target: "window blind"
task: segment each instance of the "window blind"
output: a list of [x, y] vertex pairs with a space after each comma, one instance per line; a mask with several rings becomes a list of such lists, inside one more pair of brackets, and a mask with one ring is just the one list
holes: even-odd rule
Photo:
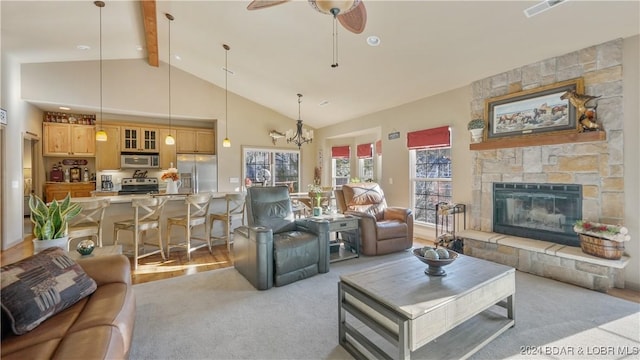
[[332, 158], [350, 158], [350, 146], [335, 146], [337, 147], [332, 147]]
[[441, 127], [416, 131], [407, 133], [407, 146], [409, 149], [428, 148], [447, 147], [451, 145], [450, 138], [451, 138], [449, 126], [443, 126]]

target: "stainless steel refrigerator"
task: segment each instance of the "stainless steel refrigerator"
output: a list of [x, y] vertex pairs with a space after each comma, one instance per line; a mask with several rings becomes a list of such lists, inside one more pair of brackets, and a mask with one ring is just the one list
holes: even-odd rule
[[215, 155], [181, 154], [177, 154], [177, 170], [180, 175], [181, 185], [179, 189], [179, 193], [216, 192], [218, 191], [217, 178], [217, 159]]

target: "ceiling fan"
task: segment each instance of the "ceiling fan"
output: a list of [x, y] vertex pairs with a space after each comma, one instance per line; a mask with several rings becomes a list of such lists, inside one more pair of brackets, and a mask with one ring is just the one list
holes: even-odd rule
[[[308, 0], [309, 4], [318, 11], [325, 14], [333, 15], [345, 29], [356, 34], [362, 33], [365, 27], [366, 21], [366, 10], [364, 4], [361, 0]], [[277, 5], [287, 2], [291, 0], [253, 0], [247, 7], [248, 10], [256, 10]]]

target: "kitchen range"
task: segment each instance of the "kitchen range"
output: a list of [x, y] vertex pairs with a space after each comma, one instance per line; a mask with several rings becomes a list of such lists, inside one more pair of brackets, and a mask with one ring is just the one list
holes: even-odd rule
[[121, 189], [118, 193], [118, 195], [145, 194], [159, 194], [158, 178], [145, 178], [139, 177], [141, 178], [123, 178], [121, 184]]

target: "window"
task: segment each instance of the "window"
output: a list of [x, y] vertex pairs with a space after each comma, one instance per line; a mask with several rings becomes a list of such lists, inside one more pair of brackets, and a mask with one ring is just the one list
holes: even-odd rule
[[262, 185], [266, 186], [279, 185], [288, 185], [293, 192], [299, 192], [300, 175], [299, 162], [300, 154], [298, 150], [275, 150], [255, 148], [245, 148], [243, 151], [244, 172], [243, 177], [250, 180], [252, 185]]
[[373, 152], [373, 147], [371, 143], [366, 144], [361, 144], [357, 146], [358, 166], [358, 175], [361, 181], [372, 181], [374, 177], [373, 175], [374, 171]]
[[372, 157], [370, 158], [365, 158], [359, 159], [358, 163], [359, 171], [359, 176], [360, 180], [364, 182], [369, 181], [374, 181], [374, 161]]
[[350, 178], [350, 146], [340, 146], [338, 147], [332, 147], [332, 184], [334, 187], [338, 187], [348, 183]]
[[334, 187], [338, 187], [348, 183], [350, 178], [350, 163], [349, 159], [332, 159], [332, 170], [333, 168], [332, 177], [332, 184]]
[[437, 223], [436, 204], [441, 202], [452, 203], [452, 183], [450, 133], [448, 127], [425, 130], [408, 134], [408, 146], [410, 150], [410, 160], [412, 171], [411, 178], [413, 196], [412, 203], [414, 214], [414, 220], [418, 223], [433, 225]]

